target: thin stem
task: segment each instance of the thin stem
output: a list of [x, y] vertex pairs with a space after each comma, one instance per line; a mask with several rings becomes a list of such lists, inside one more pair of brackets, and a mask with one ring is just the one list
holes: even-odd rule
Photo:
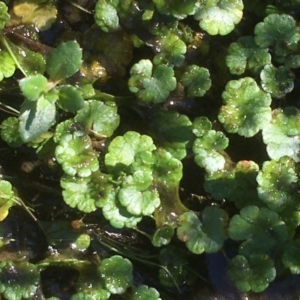
[[[14, 108], [8, 105], [4, 104], [0, 102], [0, 109], [8, 113], [15, 114], [13, 115], [19, 116], [20, 112]], [[1, 107], [2, 106], [4, 107]]]
[[90, 11], [84, 8], [76, 3], [72, 2], [74, 1], [68, 0], [66, 1], [68, 2], [75, 7], [82, 11], [91, 15], [92, 15], [94, 14]]

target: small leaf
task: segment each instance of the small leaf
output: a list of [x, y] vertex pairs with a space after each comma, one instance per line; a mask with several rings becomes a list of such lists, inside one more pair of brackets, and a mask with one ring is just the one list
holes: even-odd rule
[[271, 56], [267, 48], [260, 48], [256, 45], [252, 36], [243, 36], [238, 39], [236, 43], [231, 43], [228, 49], [228, 54], [226, 57], [226, 64], [232, 74], [240, 75], [244, 73], [248, 69], [252, 71], [256, 74], [266, 65], [271, 63]]
[[241, 21], [243, 14], [243, 8], [244, 8], [242, 0], [215, 0], [213, 1], [207, 1], [203, 3], [201, 1], [199, 7], [194, 15], [195, 19], [200, 21], [199, 25], [202, 29], [206, 31], [211, 35], [215, 35], [219, 34], [222, 35], [226, 35], [232, 31], [236, 25]]
[[145, 285], [139, 285], [134, 291], [133, 293], [132, 300], [161, 300], [163, 299], [159, 298], [160, 294], [159, 293], [155, 288], [149, 287]]
[[[2, 79], [11, 77], [14, 73], [16, 68], [15, 63], [13, 59], [9, 53], [5, 51], [0, 51], [0, 81], [4, 80]], [[0, 9], [1, 11], [1, 7]]]
[[230, 221], [228, 232], [231, 239], [239, 241], [243, 241], [239, 248], [239, 253], [248, 257], [249, 255], [254, 254], [265, 255], [282, 246], [287, 239], [287, 228], [284, 222], [280, 218], [278, 214], [264, 207], [261, 208], [251, 205], [240, 210], [240, 214], [233, 216]]
[[101, 277], [104, 281], [106, 289], [113, 294], [123, 294], [129, 286], [130, 287], [133, 283], [133, 274], [132, 276], [133, 268], [131, 262], [127, 259], [122, 258], [121, 256], [116, 255], [102, 260], [101, 264], [98, 268], [98, 273], [99, 271]]
[[266, 124], [262, 131], [263, 140], [267, 147], [267, 151], [270, 158], [275, 160], [279, 160], [283, 156], [288, 156], [295, 160], [296, 162], [300, 162], [300, 114], [299, 110], [294, 107], [287, 107], [283, 109], [275, 109], [272, 113], [272, 119], [270, 123]]
[[292, 274], [300, 274], [300, 239], [295, 239], [297, 240], [289, 241], [284, 248], [284, 251], [282, 257], [282, 261], [285, 266], [285, 267], [289, 268]]
[[113, 194], [114, 195], [112, 191], [114, 187], [108, 183], [110, 177], [97, 171], [88, 177], [82, 178], [75, 177], [68, 175], [64, 174], [61, 179], [60, 183], [63, 190], [62, 194], [65, 202], [71, 207], [76, 208], [81, 211], [88, 213], [96, 210], [97, 208], [102, 207], [106, 204], [108, 198]]
[[58, 94], [58, 98], [59, 96], [57, 103], [58, 106], [65, 111], [70, 112], [75, 112], [79, 110], [84, 107], [84, 100], [81, 94], [78, 89], [74, 86], [68, 85], [60, 85], [58, 89], [59, 93]]
[[153, 66], [150, 60], [145, 59], [140, 61], [133, 66], [130, 71], [129, 88], [131, 92], [136, 93], [137, 97], [143, 101], [148, 102], [160, 103], [165, 101], [169, 95], [171, 91], [175, 90], [176, 86], [176, 80], [173, 69], [167, 66], [168, 65], [161, 64], [153, 70]]
[[202, 221], [200, 221], [196, 214], [192, 212], [187, 212], [181, 215], [179, 219], [179, 225], [177, 229], [177, 235], [179, 239], [186, 243], [187, 248], [193, 253], [198, 254], [205, 252], [209, 253], [213, 253], [217, 252], [221, 249], [226, 238], [225, 229], [226, 224], [228, 219], [227, 213], [223, 210], [216, 207], [206, 207], [203, 212]]
[[118, 29], [120, 28], [119, 23], [119, 19], [117, 11], [119, 0], [99, 0], [96, 5], [95, 9], [95, 13], [94, 16], [96, 24], [101, 27], [101, 29], [105, 32], [113, 31]]
[[228, 276], [236, 285], [241, 291], [246, 292], [252, 291], [258, 293], [264, 291], [275, 278], [276, 274], [276, 270], [274, 266], [274, 262], [266, 255], [252, 255], [248, 258], [242, 255], [238, 255], [229, 261], [229, 265]]
[[280, 158], [278, 162], [273, 160], [271, 161], [264, 161], [262, 169], [258, 174], [257, 178], [258, 186], [258, 194], [259, 198], [267, 204], [269, 208], [275, 211], [281, 211], [287, 208], [300, 208], [299, 199], [299, 194], [296, 188], [298, 181], [298, 171], [296, 167], [295, 161], [289, 157], [285, 156]]
[[22, 145], [24, 143], [23, 142], [20, 136], [19, 129], [19, 122], [17, 118], [15, 117], [9, 117], [2, 122], [0, 126], [1, 130], [1, 138], [11, 147], [16, 148]]
[[104, 102], [93, 100], [85, 101], [85, 107], [78, 111], [77, 115], [74, 117], [75, 121], [85, 125], [86, 128], [91, 129], [96, 132], [96, 134], [100, 135], [104, 137], [108, 137], [112, 136], [114, 132], [119, 125], [120, 121], [120, 117], [117, 112], [118, 108], [116, 104], [112, 102]]
[[78, 70], [81, 65], [82, 61], [82, 50], [77, 42], [73, 41], [70, 41], [63, 43], [50, 53], [47, 58], [46, 63], [46, 70], [52, 80], [58, 81], [69, 77], [75, 74]]
[[206, 92], [210, 89], [211, 85], [210, 73], [209, 73], [208, 69], [195, 65], [191, 65], [186, 68], [186, 69], [181, 78], [180, 81], [187, 89], [187, 93], [188, 97], [200, 97], [204, 96]]
[[155, 46], [154, 48], [157, 54], [155, 56], [153, 60], [154, 64], [158, 65], [162, 63], [165, 63], [172, 66], [181, 66], [185, 58], [184, 55], [185, 54], [187, 49], [185, 43], [176, 35], [172, 33], [170, 33], [166, 35], [161, 37], [156, 41], [155, 42]]
[[233, 80], [228, 82], [222, 95], [225, 104], [221, 108], [218, 118], [228, 132], [233, 133], [237, 133], [240, 135], [247, 137], [252, 137], [260, 130], [264, 128], [271, 120], [271, 110], [270, 106], [271, 102], [271, 96], [260, 89], [252, 78], [248, 77], [237, 80]]
[[197, 1], [195, 0], [187, 0], [183, 2], [184, 1], [178, 0], [153, 0], [154, 3], [158, 11], [163, 14], [170, 15], [171, 15], [179, 19], [183, 19], [187, 17], [188, 15], [192, 15], [195, 11], [195, 9], [197, 6]]
[[21, 138], [24, 142], [28, 142], [33, 140], [45, 132], [55, 123], [55, 119], [56, 111], [55, 104], [50, 102], [42, 95], [37, 101], [33, 101], [25, 100], [22, 105], [20, 113], [19, 121], [19, 130]]
[[261, 85], [264, 91], [268, 92], [269, 93], [275, 98], [282, 98], [288, 93], [292, 91], [294, 87], [294, 77], [289, 68], [282, 66], [281, 66], [277, 68], [272, 65], [266, 65], [261, 72], [260, 75], [261, 81], [262, 79]]
[[11, 184], [7, 181], [3, 180], [0, 180], [0, 222], [4, 220], [7, 216], [9, 212], [9, 209], [14, 205], [16, 201], [16, 197], [12, 189], [12, 188]]
[[31, 101], [35, 101], [40, 97], [42, 93], [46, 91], [48, 84], [48, 80], [44, 76], [39, 74], [40, 75], [33, 75], [26, 77], [19, 81], [19, 85], [22, 92], [27, 99]]
[[3, 29], [5, 26], [6, 22], [10, 20], [10, 16], [8, 12], [7, 13], [8, 9], [8, 8], [5, 3], [1, 1], [0, 4], [0, 29]]
[[164, 225], [163, 227], [157, 229], [152, 237], [152, 244], [156, 247], [161, 247], [165, 245], [169, 244], [174, 234], [174, 228], [168, 225]]
[[89, 177], [91, 174], [99, 169], [99, 165], [97, 155], [95, 151], [93, 151], [92, 146], [91, 139], [85, 135], [81, 137], [75, 137], [71, 134], [66, 134], [61, 137], [57, 146], [55, 150], [55, 156], [57, 160], [62, 166], [65, 173], [72, 176], [77, 175], [80, 177]]

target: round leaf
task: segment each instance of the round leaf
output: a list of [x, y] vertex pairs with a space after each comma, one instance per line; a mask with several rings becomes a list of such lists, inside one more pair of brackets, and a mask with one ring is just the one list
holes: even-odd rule
[[287, 243], [284, 249], [284, 252], [282, 256], [282, 261], [285, 266], [290, 269], [291, 273], [294, 274], [300, 274], [300, 243], [299, 239], [295, 240], [294, 240]]
[[287, 239], [287, 228], [284, 222], [279, 217], [277, 213], [263, 207], [261, 208], [252, 205], [241, 209], [240, 214], [233, 216], [230, 221], [228, 232], [231, 239], [241, 241], [246, 240], [239, 246], [239, 253], [248, 257], [250, 254], [259, 254], [264, 255], [273, 250], [277, 249], [282, 246]]
[[274, 262], [266, 255], [252, 255], [248, 258], [242, 255], [238, 255], [229, 261], [229, 265], [228, 276], [236, 285], [241, 291], [246, 292], [252, 291], [258, 293], [264, 291], [268, 287], [270, 282], [274, 280], [276, 275], [276, 270], [274, 266]]
[[133, 283], [133, 277], [132, 273], [133, 269], [131, 262], [127, 259], [122, 258], [121, 256], [116, 255], [102, 260], [101, 264], [98, 268], [98, 273], [99, 271], [101, 277], [104, 281], [106, 289], [113, 294], [123, 294], [129, 286], [130, 287]]
[[243, 14], [243, 8], [244, 8], [242, 0], [215, 0], [202, 3], [200, 1], [200, 6], [197, 10], [194, 16], [196, 20], [200, 21], [199, 25], [202, 29], [206, 31], [211, 35], [215, 35], [219, 34], [222, 35], [226, 35], [232, 31], [236, 25], [241, 21]]
[[281, 98], [285, 96], [285, 95], [293, 90], [294, 86], [294, 77], [291, 73], [289, 68], [282, 66], [281, 66], [277, 68], [272, 65], [266, 65], [262, 71], [261, 70], [260, 76], [262, 81], [261, 85], [264, 91], [271, 93], [272, 96], [276, 98]]
[[270, 158], [278, 161], [281, 157], [286, 155], [298, 162], [300, 161], [300, 115], [299, 110], [293, 107], [287, 107], [284, 109], [278, 109], [274, 110], [272, 114], [272, 118], [271, 122], [264, 127], [262, 131], [263, 139], [264, 142], [267, 146], [267, 151]]
[[108, 198], [112, 196], [113, 197], [115, 196], [113, 192], [114, 187], [110, 184], [108, 182], [109, 179], [107, 175], [102, 174], [98, 171], [93, 173], [90, 177], [81, 178], [65, 175], [61, 179], [60, 183], [63, 190], [63, 197], [65, 202], [70, 206], [86, 213], [94, 211], [99, 207], [103, 207], [106, 203]]
[[258, 46], [262, 48], [267, 48], [271, 47], [274, 51], [276, 56], [281, 57], [285, 57], [290, 53], [296, 51], [298, 47], [298, 42], [300, 39], [300, 31], [296, 24], [295, 20], [291, 16], [284, 14], [270, 14], [265, 18], [263, 22], [258, 23], [255, 27], [255, 41]]
[[130, 71], [129, 88], [131, 92], [136, 93], [137, 97], [143, 101], [148, 102], [160, 103], [165, 101], [169, 95], [171, 91], [175, 90], [176, 86], [176, 80], [173, 69], [167, 66], [168, 65], [161, 64], [153, 70], [153, 66], [150, 60], [145, 59], [140, 61], [133, 66]]
[[258, 194], [261, 200], [265, 202], [272, 210], [277, 211], [281, 211], [286, 208], [300, 207], [299, 202], [299, 195], [296, 188], [295, 188], [298, 182], [298, 170], [297, 172], [295, 161], [289, 157], [285, 156], [278, 161], [265, 161], [262, 168], [257, 177], [258, 187]]
[[23, 78], [19, 83], [21, 91], [28, 100], [35, 101], [40, 97], [42, 93], [46, 91], [48, 85], [48, 81], [43, 75], [37, 74], [39, 75], [33, 75]]
[[79, 110], [84, 107], [84, 100], [81, 94], [77, 88], [73, 86], [69, 85], [64, 85], [59, 87], [58, 92], [59, 90], [57, 105], [62, 109], [65, 111], [70, 112], [75, 112]]
[[206, 207], [203, 212], [202, 219], [202, 223], [194, 212], [187, 212], [181, 215], [179, 219], [179, 225], [177, 229], [177, 235], [179, 239], [186, 243], [187, 248], [192, 252], [198, 254], [205, 252], [209, 253], [213, 253], [217, 252], [221, 249], [226, 238], [225, 229], [226, 224], [228, 219], [227, 213], [223, 210], [216, 207]]
[[242, 136], [249, 137], [254, 136], [257, 132], [265, 127], [271, 121], [271, 110], [270, 106], [271, 102], [271, 96], [260, 89], [253, 78], [247, 77], [237, 80], [233, 80], [228, 82], [222, 95], [225, 104], [221, 108], [218, 117], [220, 121], [228, 132], [233, 133], [237, 133]]
[[194, 65], [190, 65], [183, 74], [180, 80], [180, 81], [183, 85], [183, 86], [187, 88], [187, 96], [190, 97], [201, 97], [210, 89], [211, 85], [210, 73], [209, 73], [208, 69]]
[[11, 147], [16, 148], [22, 145], [24, 143], [23, 142], [20, 136], [19, 129], [18, 131], [19, 126], [19, 122], [17, 118], [15, 117], [9, 117], [2, 122], [0, 126], [1, 130], [1, 138]]
[[85, 127], [91, 129], [101, 136], [106, 137], [111, 137], [115, 130], [119, 125], [120, 121], [120, 117], [117, 112], [118, 108], [116, 104], [108, 102], [102, 103], [104, 102], [94, 100], [90, 100], [85, 102], [85, 107], [80, 110], [77, 114], [74, 119], [78, 122], [85, 125]]
[[92, 144], [89, 136], [75, 137], [71, 134], [66, 134], [60, 138], [59, 143], [55, 150], [55, 156], [57, 160], [62, 166], [65, 173], [72, 176], [77, 175], [80, 177], [89, 177], [91, 174], [99, 169], [99, 165], [97, 156], [96, 152], [92, 148]]
[[96, 5], [95, 8], [95, 12], [94, 16], [96, 24], [101, 27], [101, 29], [105, 32], [107, 32], [119, 29], [119, 19], [117, 11], [119, 0], [99, 0]]
[[163, 299], [159, 298], [160, 294], [159, 293], [155, 288], [149, 287], [145, 285], [139, 285], [134, 291], [133, 293], [132, 300], [161, 300]]
[[82, 50], [77, 42], [73, 41], [70, 41], [63, 43], [50, 53], [47, 58], [46, 63], [46, 70], [52, 80], [58, 81], [69, 77], [75, 74], [78, 70], [81, 65], [82, 61]]
[[155, 50], [157, 53], [153, 60], [154, 64], [159, 65], [157, 64], [165, 63], [172, 66], [179, 66], [183, 63], [184, 59], [184, 53], [185, 55], [187, 49], [185, 44], [177, 35], [170, 33], [166, 35], [161, 37], [156, 41], [155, 46]]

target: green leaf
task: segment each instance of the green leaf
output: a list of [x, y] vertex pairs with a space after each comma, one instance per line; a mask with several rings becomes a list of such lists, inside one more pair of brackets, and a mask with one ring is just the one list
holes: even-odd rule
[[130, 287], [133, 283], [133, 277], [132, 273], [133, 269], [131, 262], [127, 259], [123, 258], [118, 255], [114, 255], [109, 258], [103, 259], [100, 266], [98, 268], [98, 272], [104, 281], [106, 289], [113, 294], [123, 294], [129, 286]]
[[199, 7], [194, 15], [195, 19], [200, 21], [199, 25], [202, 29], [206, 31], [211, 35], [215, 35], [219, 34], [222, 35], [226, 35], [232, 31], [236, 25], [241, 21], [243, 14], [243, 8], [244, 8], [242, 0], [215, 0], [211, 1], [200, 2]]
[[108, 198], [115, 194], [112, 192], [114, 188], [109, 182], [109, 176], [96, 171], [88, 177], [82, 178], [74, 177], [66, 174], [62, 176], [60, 183], [63, 190], [63, 197], [65, 202], [70, 206], [86, 213], [88, 213], [96, 210], [97, 208], [102, 207], [106, 204]]
[[267, 147], [267, 151], [270, 158], [278, 161], [281, 157], [286, 155], [298, 162], [300, 161], [300, 115], [299, 110], [294, 107], [287, 107], [283, 109], [279, 108], [274, 110], [272, 114], [272, 118], [271, 122], [264, 127], [262, 131], [263, 140]]
[[[13, 59], [9, 53], [5, 51], [0, 51], [0, 81], [4, 80], [2, 79], [11, 77], [14, 73], [16, 68], [15, 63]], [[0, 10], [1, 12], [1, 7]]]
[[161, 64], [153, 70], [153, 66], [150, 60], [144, 59], [137, 62], [139, 63], [134, 64], [130, 71], [130, 78], [128, 82], [130, 91], [136, 94], [139, 99], [143, 101], [148, 102], [160, 103], [165, 101], [169, 95], [171, 91], [175, 90], [176, 86], [176, 80], [173, 69], [167, 66], [168, 65]]
[[298, 43], [300, 39], [300, 30], [297, 26], [295, 21], [290, 15], [282, 14], [270, 14], [261, 22], [256, 25], [254, 30], [255, 34], [255, 42], [259, 47], [264, 48], [271, 48], [274, 52], [277, 57], [284, 57], [291, 53], [295, 52], [298, 47]]
[[264, 291], [275, 278], [276, 274], [276, 270], [274, 266], [274, 262], [266, 255], [252, 255], [247, 258], [241, 255], [238, 255], [229, 261], [229, 266], [228, 275], [229, 277], [241, 291], [246, 292], [252, 291], [258, 293]]
[[40, 287], [40, 277], [39, 272], [36, 266], [28, 262], [18, 262], [4, 261], [0, 263], [0, 294], [8, 300], [15, 300], [30, 299], [36, 292]]
[[161, 300], [163, 299], [159, 298], [160, 294], [159, 293], [155, 288], [149, 287], [145, 285], [139, 285], [134, 291], [132, 296], [132, 300]]
[[12, 185], [7, 181], [3, 180], [0, 180], [0, 222], [4, 220], [7, 216], [9, 212], [9, 210], [16, 202], [16, 197], [12, 189]]
[[118, 194], [118, 198], [120, 202], [126, 209], [130, 214], [138, 216], [143, 215], [148, 216], [152, 215], [154, 211], [160, 204], [160, 199], [158, 193], [154, 188], [148, 189], [152, 183], [153, 179], [150, 171], [139, 170], [133, 173], [133, 175], [128, 176], [122, 181], [122, 186], [119, 190]]
[[93, 100], [85, 101], [85, 107], [78, 111], [78, 112], [74, 119], [81, 124], [84, 124], [85, 127], [94, 131], [94, 132], [102, 137], [108, 137], [112, 136], [114, 132], [119, 125], [120, 121], [120, 117], [117, 112], [118, 108], [114, 102], [104, 102]]
[[55, 104], [50, 102], [42, 95], [37, 101], [33, 101], [25, 100], [22, 105], [20, 112], [19, 123], [19, 130], [21, 138], [24, 142], [28, 142], [33, 140], [41, 135], [41, 134], [46, 132], [55, 122], [56, 111]]
[[[219, 170], [223, 170], [225, 166], [226, 162], [224, 156], [219, 152], [225, 149], [228, 145], [229, 141], [227, 137], [220, 131], [216, 132], [215, 130], [211, 130], [207, 132], [202, 136], [197, 138], [194, 142], [193, 147], [193, 151], [195, 155], [195, 162], [201, 167], [205, 168], [208, 173], [213, 173]], [[198, 134], [202, 128], [197, 128], [196, 125], [202, 124], [206, 122], [211, 122], [205, 117], [199, 117], [194, 120], [194, 129]], [[204, 127], [207, 128], [212, 127], [205, 123]]]
[[178, 0], [153, 0], [154, 3], [157, 9], [160, 13], [168, 15], [172, 15], [178, 19], [182, 19], [190, 15], [194, 14], [195, 10], [197, 6], [197, 1], [195, 0], [187, 0], [183, 2], [184, 1]]
[[275, 98], [282, 98], [288, 93], [292, 91], [294, 87], [294, 77], [289, 68], [282, 66], [281, 66], [277, 68], [272, 65], [266, 65], [260, 74], [260, 77], [262, 81], [261, 84], [263, 90], [269, 93]]
[[239, 241], [243, 241], [239, 248], [239, 253], [248, 257], [250, 255], [254, 254], [265, 255], [276, 249], [277, 250], [284, 245], [284, 243], [287, 239], [287, 228], [284, 222], [280, 218], [277, 213], [263, 207], [261, 208], [251, 205], [240, 210], [240, 214], [233, 216], [230, 221], [228, 232], [231, 239]]
[[82, 61], [82, 50], [77, 42], [73, 41], [69, 41], [64, 43], [63, 43], [51, 52], [48, 56], [46, 62], [46, 70], [52, 80], [57, 81], [68, 78], [76, 73], [81, 65]]
[[174, 111], [163, 111], [157, 113], [154, 117], [150, 125], [154, 132], [155, 138], [159, 141], [159, 145], [163, 148], [169, 152], [176, 158], [182, 160], [186, 155], [187, 151], [192, 147], [192, 143], [194, 139], [192, 132], [192, 124], [190, 120], [187, 116]]
[[295, 239], [297, 240], [290, 241], [285, 245], [284, 250], [282, 257], [282, 261], [285, 266], [286, 267], [290, 270], [292, 274], [300, 274], [300, 239]]
[[247, 137], [252, 137], [260, 130], [264, 128], [271, 120], [271, 110], [270, 106], [271, 102], [271, 96], [260, 89], [254, 80], [254, 79], [248, 77], [237, 80], [233, 80], [228, 82], [222, 95], [225, 104], [221, 108], [218, 116], [219, 120], [227, 131], [231, 133], [237, 133], [240, 135]]
[[155, 42], [155, 46], [154, 48], [157, 54], [156, 55], [153, 60], [153, 63], [157, 65], [164, 63], [171, 66], [181, 66], [185, 58], [184, 55], [186, 52], [187, 48], [184, 42], [176, 35], [172, 33], [170, 33], [166, 35], [161, 37]]
[[286, 208], [291, 208], [300, 207], [299, 200], [299, 195], [296, 187], [298, 183], [298, 171], [296, 167], [295, 161], [289, 157], [285, 156], [280, 158], [278, 162], [273, 160], [271, 161], [264, 161], [262, 169], [257, 176], [258, 188], [258, 194], [260, 199], [266, 203], [268, 207], [275, 211], [281, 211]]
[[117, 10], [119, 2], [119, 0], [99, 0], [96, 5], [95, 8], [95, 12], [94, 16], [96, 24], [105, 32], [113, 31], [118, 29], [120, 28], [119, 23], [119, 19]]
[[211, 207], [207, 206], [204, 210], [202, 214], [202, 221], [200, 221], [196, 214], [192, 212], [187, 212], [183, 214], [179, 217], [179, 225], [177, 229], [177, 235], [179, 239], [186, 243], [187, 248], [193, 253], [198, 254], [205, 252], [210, 253], [214, 253], [219, 251], [223, 246], [224, 241], [226, 240], [225, 227], [228, 220], [227, 213], [223, 210], [216, 207]]
[[156, 247], [161, 247], [165, 245], [169, 244], [174, 234], [174, 228], [168, 225], [164, 225], [163, 227], [157, 229], [152, 237], [152, 244]]
[[129, 166], [134, 163], [139, 156], [142, 160], [144, 155], [152, 157], [151, 152], [156, 148], [150, 136], [144, 135], [140, 135], [139, 133], [132, 131], [128, 131], [122, 136], [118, 136], [111, 141], [108, 148], [108, 152], [105, 156], [105, 164], [109, 172], [118, 175], [122, 172], [129, 172]]
[[226, 64], [232, 74], [240, 75], [244, 73], [248, 69], [252, 71], [256, 74], [266, 65], [271, 63], [271, 56], [266, 47], [262, 49], [257, 46], [254, 41], [254, 37], [250, 36], [243, 36], [238, 39], [236, 43], [231, 43], [228, 49], [228, 54], [226, 57]]
[[19, 81], [19, 85], [22, 92], [27, 99], [31, 101], [35, 101], [39, 99], [42, 94], [42, 93], [47, 91], [48, 84], [48, 80], [43, 75], [37, 74], [39, 75], [32, 75], [24, 78]]
[[5, 3], [1, 1], [0, 4], [0, 29], [3, 29], [5, 26], [6, 22], [10, 20], [10, 16], [8, 12], [8, 8]]
[[2, 122], [0, 126], [1, 130], [1, 136], [2, 140], [6, 142], [10, 147], [16, 148], [22, 145], [24, 143], [23, 142], [20, 136], [19, 129], [19, 122], [17, 118], [15, 117], [9, 117]]
[[99, 168], [98, 158], [96, 153], [93, 149], [91, 139], [86, 135], [79, 137], [74, 136], [71, 134], [66, 134], [61, 137], [57, 146], [55, 150], [55, 156], [57, 160], [62, 166], [65, 173], [72, 176], [77, 175], [80, 177], [88, 177], [94, 172], [98, 170]]
[[84, 100], [80, 92], [75, 86], [67, 85], [60, 85], [58, 89], [59, 93], [58, 94], [58, 98], [57, 105], [62, 109], [67, 112], [75, 112], [83, 108], [84, 106]]
[[183, 86], [187, 88], [187, 96], [190, 97], [200, 97], [204, 96], [207, 91], [211, 88], [211, 83], [210, 74], [208, 70], [208, 69], [194, 65], [189, 65], [181, 77], [180, 80]]

